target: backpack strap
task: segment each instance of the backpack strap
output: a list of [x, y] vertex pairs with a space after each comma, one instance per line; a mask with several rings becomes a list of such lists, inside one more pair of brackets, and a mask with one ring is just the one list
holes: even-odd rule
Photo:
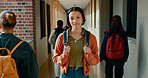
[[[68, 42], [69, 30], [67, 30], [63, 32], [64, 45], [67, 46]], [[88, 48], [89, 45], [90, 33], [89, 31], [85, 30], [84, 34], [85, 38], [85, 41]]]
[[18, 46], [24, 42], [23, 40], [21, 41], [12, 49], [11, 54], [15, 51]]
[[69, 30], [67, 30], [63, 32], [63, 36], [64, 44], [66, 47], [68, 43], [68, 40]]
[[86, 46], [89, 47], [89, 45], [90, 33], [89, 31], [85, 30], [85, 34], [84, 32], [85, 38]]
[[5, 49], [7, 51], [8, 55], [11, 55], [11, 53], [9, 49], [5, 48], [0, 48], [0, 50], [4, 50]]

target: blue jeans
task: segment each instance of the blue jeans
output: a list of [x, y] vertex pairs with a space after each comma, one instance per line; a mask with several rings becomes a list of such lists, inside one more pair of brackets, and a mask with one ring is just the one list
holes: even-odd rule
[[[60, 70], [59, 65], [56, 65], [54, 62], [54, 69], [55, 77], [59, 77], [60, 73], [59, 74]], [[52, 53], [54, 56], [54, 50], [55, 52], [54, 48]]]
[[61, 72], [60, 77], [61, 78], [89, 78], [89, 75], [85, 76], [84, 77], [83, 67], [74, 68], [70, 67], [69, 67], [67, 71], [67, 73], [63, 74]]

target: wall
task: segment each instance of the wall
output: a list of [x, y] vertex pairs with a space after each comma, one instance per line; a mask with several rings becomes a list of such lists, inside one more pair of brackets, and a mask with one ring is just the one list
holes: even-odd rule
[[66, 11], [65, 10], [58, 0], [53, 0], [52, 5], [52, 9], [53, 7], [52, 12], [52, 17], [53, 15], [52, 19], [53, 23], [52, 24], [52, 29], [57, 27], [57, 22], [58, 20], [62, 20], [63, 22], [64, 27], [66, 24]]
[[33, 22], [33, 9], [32, 0], [0, 0], [0, 4], [1, 12], [7, 10], [14, 12], [16, 15], [17, 21], [17, 25], [14, 30], [14, 35], [22, 39], [29, 40], [33, 40], [33, 35], [34, 37], [33, 30], [33, 25], [34, 27]]
[[127, 15], [127, 0], [113, 0], [113, 16], [116, 15], [120, 15], [122, 20], [121, 19], [123, 26], [123, 27], [126, 31], [126, 20], [125, 22]]
[[137, 16], [138, 20], [137, 18], [137, 32], [138, 36], [137, 39], [138, 37], [137, 41], [139, 41], [139, 48], [138, 46], [139, 50], [138, 49], [139, 53], [138, 55], [139, 55], [138, 72], [139, 70], [138, 74], [138, 78], [147, 78], [148, 76], [148, 56], [147, 58], [148, 54], [148, 47], [147, 49], [148, 43], [148, 34], [147, 36], [148, 30], [147, 31], [148, 27], [148, 12], [147, 7], [148, 7], [147, 3], [148, 5], [148, 0], [138, 0], [138, 5], [136, 6], [138, 6], [137, 10], [138, 8], [137, 13], [138, 15]]
[[[122, 0], [113, 0], [113, 15], [117, 15], [116, 14], [121, 16], [122, 18], [123, 9], [122, 11], [123, 7], [122, 9], [123, 5]], [[117, 8], [117, 6], [118, 6], [118, 7]]]
[[[41, 28], [40, 24], [41, 25], [40, 19], [41, 21], [40, 16], [40, 0], [35, 0], [35, 22], [36, 20], [35, 25], [35, 31], [36, 31], [35, 35], [35, 39], [36, 45], [35, 44], [37, 55], [37, 60], [39, 67], [41, 66], [48, 57], [48, 52], [47, 43], [48, 45], [47, 36], [47, 17], [45, 17], [45, 25], [46, 29], [45, 27], [46, 31], [44, 32], [46, 32], [46, 36], [41, 39], [41, 32], [40, 34], [41, 30], [40, 26]], [[45, 5], [45, 16], [47, 15], [46, 8], [47, 8], [46, 5]], [[46, 0], [45, 1], [45, 3], [46, 4]]]

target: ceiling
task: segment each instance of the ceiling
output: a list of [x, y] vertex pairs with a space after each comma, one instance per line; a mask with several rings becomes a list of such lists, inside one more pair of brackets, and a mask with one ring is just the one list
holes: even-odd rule
[[63, 6], [66, 10], [74, 6], [74, 5], [77, 6], [81, 7], [83, 10], [89, 2], [91, 0], [59, 0], [59, 1]]

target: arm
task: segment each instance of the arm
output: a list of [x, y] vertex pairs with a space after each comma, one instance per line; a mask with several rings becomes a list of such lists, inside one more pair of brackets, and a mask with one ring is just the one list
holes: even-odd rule
[[104, 38], [101, 46], [100, 55], [100, 62], [102, 62], [102, 60], [106, 59], [106, 49], [107, 37], [107, 31], [104, 36]]
[[129, 51], [128, 42], [127, 36], [124, 37], [126, 38], [122, 38], [126, 40], [124, 40], [124, 44], [125, 48], [124, 46], [125, 50], [124, 48], [125, 55], [124, 58], [123, 58], [126, 63], [127, 60], [129, 55]]
[[53, 42], [53, 38], [55, 31], [56, 30], [52, 30], [52, 31], [49, 38], [49, 43], [52, 44]]
[[94, 35], [90, 34], [90, 43], [89, 47], [91, 50], [91, 52], [89, 53], [84, 52], [84, 58], [86, 59], [87, 63], [91, 65], [95, 65], [99, 63], [98, 49], [96, 37]]
[[69, 52], [68, 54], [64, 54], [63, 50], [64, 51], [63, 37], [63, 34], [60, 34], [57, 39], [56, 42], [55, 46], [55, 50], [53, 58], [52, 58], [55, 64], [56, 62], [56, 64], [61, 66], [64, 65], [66, 63], [69, 57]]

